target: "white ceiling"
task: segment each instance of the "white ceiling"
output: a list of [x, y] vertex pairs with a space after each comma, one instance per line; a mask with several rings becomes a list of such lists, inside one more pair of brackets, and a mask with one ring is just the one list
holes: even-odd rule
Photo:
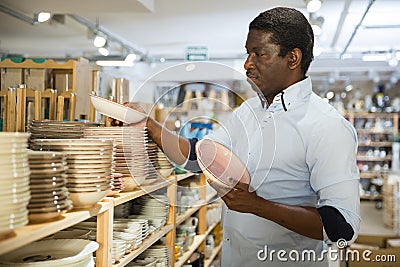
[[[76, 14], [94, 23], [98, 21], [100, 27], [131, 46], [139, 49], [152, 58], [183, 59], [186, 47], [192, 45], [204, 45], [208, 47], [210, 59], [225, 58], [245, 58], [244, 44], [249, 23], [259, 12], [278, 5], [295, 7], [308, 16], [304, 0], [218, 0], [116, 0], [112, 1], [104, 0], [0, 0], [0, 4], [32, 18], [34, 13], [44, 10], [60, 14]], [[370, 8], [357, 32], [355, 30], [366, 10], [370, 0], [325, 0], [318, 14], [324, 17], [323, 35], [316, 39], [316, 44], [322, 47], [323, 53], [316, 59], [311, 68], [311, 75], [326, 84], [333, 73], [336, 79], [371, 79], [372, 70], [380, 75], [383, 81], [394, 75], [398, 75], [398, 67], [389, 67], [387, 62], [374, 63], [360, 61], [361, 54], [367, 52], [400, 50], [400, 0], [376, 0]], [[61, 58], [82, 56], [96, 59], [99, 55], [88, 36], [87, 27], [66, 16], [64, 24], [51, 21], [37, 25], [33, 25], [0, 11], [0, 55], [14, 54], [29, 57]], [[114, 42], [110, 47], [114, 56], [125, 56], [121, 46]], [[343, 55], [352, 57], [352, 59], [340, 60]], [[352, 34], [353, 38], [349, 44]]]

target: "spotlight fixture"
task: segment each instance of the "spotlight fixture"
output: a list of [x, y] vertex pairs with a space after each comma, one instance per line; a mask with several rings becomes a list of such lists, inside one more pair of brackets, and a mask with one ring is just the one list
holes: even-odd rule
[[104, 37], [100, 35], [96, 35], [93, 41], [94, 46], [98, 48], [104, 47], [107, 41], [105, 37], [104, 39]]
[[306, 0], [307, 8], [308, 12], [313, 13], [317, 12], [321, 7], [322, 3], [322, 0]]
[[318, 36], [322, 34], [322, 26], [324, 22], [324, 18], [321, 16], [316, 17], [312, 15], [310, 15], [310, 19], [309, 20], [314, 33], [314, 35]]
[[37, 24], [42, 23], [48, 21], [51, 17], [51, 13], [47, 12], [38, 12], [40, 13], [35, 13], [34, 15], [33, 22], [34, 20], [33, 24]]

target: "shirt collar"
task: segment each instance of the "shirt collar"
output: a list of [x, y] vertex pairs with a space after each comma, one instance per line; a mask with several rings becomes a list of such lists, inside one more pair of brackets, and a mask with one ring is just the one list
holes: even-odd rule
[[311, 94], [312, 90], [312, 85], [310, 76], [290, 86], [279, 93], [275, 96], [271, 105], [267, 108], [271, 111], [277, 111], [282, 110], [287, 111], [294, 107], [298, 104], [303, 102], [305, 98]]

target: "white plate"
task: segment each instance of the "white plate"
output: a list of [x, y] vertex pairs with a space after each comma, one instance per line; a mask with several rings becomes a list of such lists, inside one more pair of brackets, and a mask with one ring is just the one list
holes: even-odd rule
[[147, 115], [130, 108], [103, 98], [94, 95], [90, 95], [92, 103], [96, 110], [101, 113], [105, 115], [119, 120], [126, 123], [136, 123], [141, 121], [147, 117]]
[[[53, 239], [33, 242], [23, 247], [6, 254], [0, 256], [0, 262], [6, 266], [38, 266], [42, 267], [55, 266], [65, 266], [69, 264], [78, 262], [85, 258], [98, 249], [99, 244], [93, 241], [78, 239]], [[39, 255], [43, 255], [43, 259], [47, 259], [42, 261], [33, 261], [40, 259]], [[31, 255], [32, 259], [27, 261]], [[50, 255], [50, 259], [46, 258]]]

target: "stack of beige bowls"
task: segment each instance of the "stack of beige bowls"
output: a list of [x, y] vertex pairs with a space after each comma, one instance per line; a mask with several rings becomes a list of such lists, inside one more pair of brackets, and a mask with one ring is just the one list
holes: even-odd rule
[[72, 201], [75, 208], [88, 208], [93, 206], [107, 195], [111, 188], [111, 174], [113, 166], [112, 161], [115, 150], [113, 140], [107, 139], [37, 139], [33, 141], [32, 147], [34, 150], [47, 151], [56, 151], [64, 153], [67, 155], [68, 168], [67, 173], [68, 177], [67, 182], [67, 187], [69, 192], [69, 196]]
[[140, 186], [148, 176], [148, 164], [149, 160], [146, 152], [147, 134], [144, 127], [85, 127], [83, 133], [85, 138], [110, 138], [114, 139], [116, 146], [116, 152], [114, 160], [115, 164], [115, 172], [123, 174], [122, 178], [124, 185], [126, 191], [131, 191]]
[[31, 170], [30, 180], [31, 198], [28, 206], [29, 212], [29, 220], [33, 223], [37, 223], [47, 221], [58, 217], [72, 208], [72, 203], [69, 199], [69, 196], [67, 188], [67, 166], [66, 155], [58, 152], [40, 151], [29, 151], [28, 153], [30, 170]]
[[78, 139], [82, 137], [82, 127], [87, 126], [95, 126], [99, 125], [98, 123], [88, 122], [63, 121], [47, 120], [34, 120], [29, 124], [28, 129], [31, 134], [30, 138], [33, 139]]
[[28, 222], [28, 211], [27, 207], [30, 198], [29, 181], [30, 170], [28, 160], [27, 149], [29, 134], [25, 133], [12, 133], [0, 132], [0, 202], [1, 206], [0, 211], [0, 237], [7, 235], [14, 229], [26, 225]]

